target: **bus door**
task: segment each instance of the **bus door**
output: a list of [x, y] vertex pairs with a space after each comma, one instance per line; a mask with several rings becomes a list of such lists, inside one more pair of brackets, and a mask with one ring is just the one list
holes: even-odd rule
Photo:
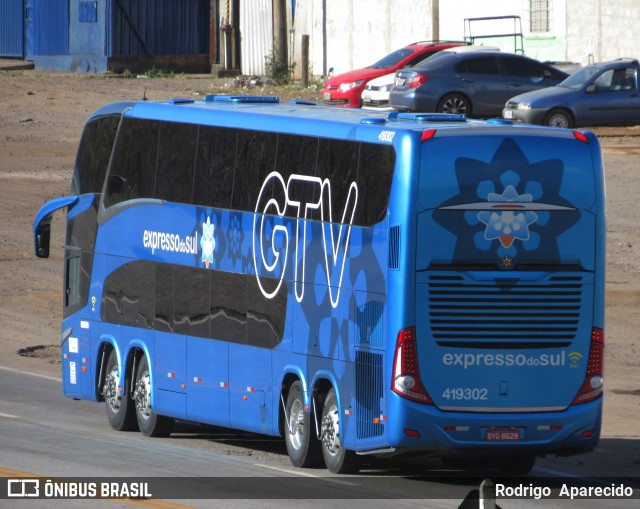
[[421, 210], [417, 213], [416, 286], [416, 328], [420, 374], [427, 392], [439, 409], [454, 411], [498, 412], [561, 411], [573, 403], [585, 380], [593, 328], [603, 317], [595, 315], [598, 226], [595, 170], [589, 140], [579, 140], [572, 132], [522, 137], [469, 135], [444, 135], [423, 143], [419, 189]]

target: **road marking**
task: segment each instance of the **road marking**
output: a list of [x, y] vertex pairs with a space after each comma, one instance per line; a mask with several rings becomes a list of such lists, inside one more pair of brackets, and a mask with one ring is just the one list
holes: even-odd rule
[[[100, 500], [108, 500], [124, 504], [155, 509], [164, 509], [168, 508], [179, 509], [196, 509], [192, 506], [188, 506], [159, 499], [140, 499], [118, 498], [111, 498], [105, 499], [97, 497]], [[54, 477], [28, 472], [16, 470], [0, 466], [0, 477], [11, 478], [46, 478], [49, 480], [55, 481], [58, 480]]]
[[54, 381], [61, 382], [61, 378], [54, 377], [37, 373], [30, 372], [18, 370], [13, 368], [11, 368], [4, 366], [0, 366], [0, 370], [15, 373], [33, 376], [36, 377]]
[[0, 411], [0, 418], [17, 419], [19, 419], [19, 416], [14, 415], [10, 414], [2, 413]]
[[310, 473], [304, 472], [300, 472], [278, 467], [268, 465], [260, 464], [253, 464], [253, 466], [260, 467], [265, 469], [272, 470], [296, 476], [314, 478], [321, 479], [324, 481], [349, 486], [359, 486], [359, 484], [341, 480], [331, 477], [326, 476], [322, 476]]

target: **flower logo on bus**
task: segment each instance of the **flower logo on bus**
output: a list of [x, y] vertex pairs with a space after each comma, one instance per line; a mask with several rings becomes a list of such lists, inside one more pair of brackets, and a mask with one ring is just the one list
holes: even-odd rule
[[[510, 270], [503, 257], [507, 255], [523, 263], [534, 258], [538, 260], [542, 257], [550, 263], [561, 258], [558, 239], [561, 234], [575, 225], [580, 219], [580, 213], [564, 195], [563, 180], [566, 165], [561, 158], [544, 158], [547, 154], [538, 146], [528, 146], [526, 154], [515, 140], [506, 137], [498, 146], [491, 157], [480, 159], [462, 156], [455, 159], [455, 174], [457, 189], [451, 185], [451, 193], [433, 213], [434, 221], [455, 236], [455, 244], [451, 253], [453, 263], [475, 261], [490, 251], [497, 255], [499, 268]], [[462, 214], [450, 214], [457, 210]]]
[[532, 203], [532, 194], [518, 194], [513, 185], [508, 185], [501, 195], [494, 193], [489, 193], [487, 197], [488, 202], [492, 204], [492, 210], [484, 210], [478, 213], [478, 219], [486, 225], [485, 236], [487, 240], [498, 239], [504, 248], [509, 248], [516, 239], [526, 241], [530, 238], [529, 226], [536, 222], [538, 217], [535, 212], [528, 210], [523, 210], [526, 203]]
[[213, 254], [216, 244], [214, 236], [214, 224], [212, 224], [209, 217], [207, 217], [207, 222], [202, 224], [202, 237], [200, 241], [200, 245], [202, 249], [202, 253], [201, 260], [207, 269], [213, 262]]

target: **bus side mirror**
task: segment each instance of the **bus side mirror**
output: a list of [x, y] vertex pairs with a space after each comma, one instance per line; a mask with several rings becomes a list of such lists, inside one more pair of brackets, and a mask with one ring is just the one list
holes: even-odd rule
[[[49, 201], [42, 206], [35, 217], [32, 230], [34, 239], [35, 255], [41, 258], [49, 258], [51, 228], [51, 221], [53, 213], [65, 207], [72, 207], [79, 201], [79, 196], [67, 196]], [[84, 195], [89, 198], [85, 200], [85, 206], [90, 206], [93, 200], [93, 195]]]
[[50, 249], [50, 236], [51, 228], [50, 223], [41, 223], [36, 230], [35, 237], [35, 253], [37, 257], [44, 258], [48, 258]]

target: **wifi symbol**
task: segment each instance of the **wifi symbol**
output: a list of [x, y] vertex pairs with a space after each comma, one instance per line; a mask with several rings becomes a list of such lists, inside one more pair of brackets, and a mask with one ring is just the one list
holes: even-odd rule
[[575, 364], [584, 356], [581, 353], [577, 352], [572, 352], [568, 354], [569, 359]]

